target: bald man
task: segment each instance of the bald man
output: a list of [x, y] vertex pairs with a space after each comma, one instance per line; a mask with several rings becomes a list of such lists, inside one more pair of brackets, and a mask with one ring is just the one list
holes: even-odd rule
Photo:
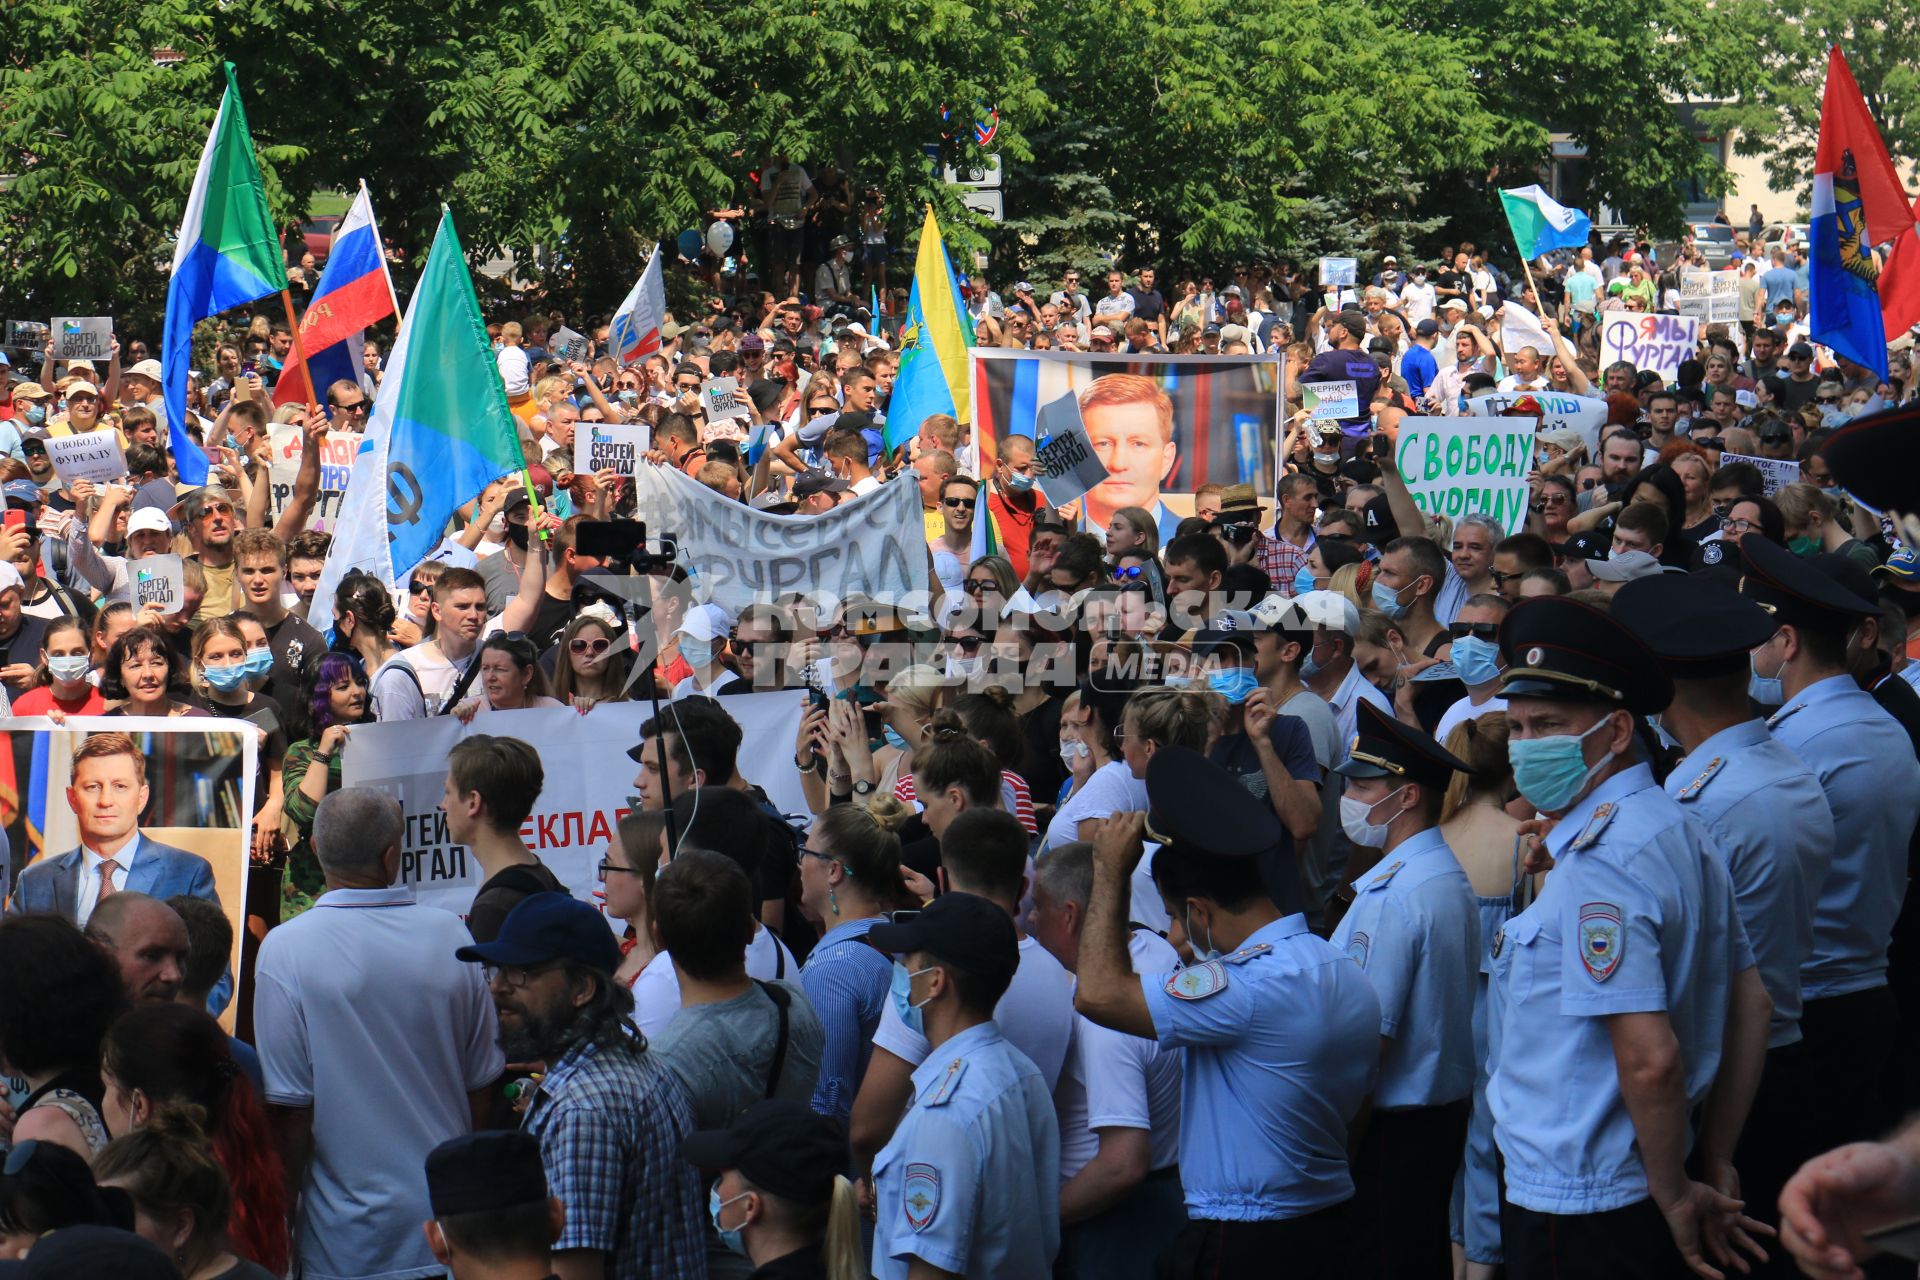
[[162, 901], [136, 891], [123, 891], [108, 896], [94, 909], [85, 928], [86, 935], [116, 959], [128, 996], [135, 1001], [170, 1002], [176, 997], [183, 979], [190, 950], [189, 932], [179, 914]]

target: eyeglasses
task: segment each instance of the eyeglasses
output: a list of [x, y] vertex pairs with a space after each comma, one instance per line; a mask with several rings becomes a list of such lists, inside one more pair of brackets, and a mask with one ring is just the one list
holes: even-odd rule
[[[1497, 589], [1503, 586], [1507, 582], [1521, 576], [1520, 574], [1503, 572], [1496, 569], [1489, 569], [1489, 575]], [[1494, 631], [1497, 635], [1497, 626]]]
[[645, 874], [640, 869], [622, 866], [603, 859], [598, 865], [598, 874], [600, 879], [604, 881], [610, 874], [618, 873], [638, 875]]
[[1724, 531], [1729, 534], [1740, 535], [1757, 530], [1758, 526], [1752, 521], [1744, 519], [1723, 519], [1721, 523]]
[[696, 382], [683, 382], [676, 380], [675, 385], [675, 389], [683, 392], [697, 392], [700, 387], [700, 383]]
[[569, 649], [572, 654], [579, 655], [591, 655], [596, 656], [604, 652], [610, 647], [611, 641], [603, 637], [598, 638], [576, 637], [569, 643]]
[[536, 966], [483, 966], [483, 973], [485, 980], [489, 986], [499, 983], [516, 990], [524, 989], [535, 979], [559, 968], [563, 962], [555, 961]]
[[[1471, 623], [1455, 621], [1449, 625], [1449, 634], [1455, 639], [1471, 636], [1486, 641], [1496, 641], [1501, 624], [1490, 622]], [[1519, 575], [1495, 575], [1497, 580], [1505, 580]]]
[[1820, 395], [1815, 397], [1815, 403], [1823, 405], [1836, 405], [1840, 403], [1840, 396], [1830, 396]]
[[353, 415], [360, 415], [366, 413], [369, 407], [365, 400], [351, 404], [338, 404], [334, 407], [340, 412]]
[[839, 861], [836, 857], [829, 853], [812, 849], [803, 845], [795, 851], [796, 863], [800, 863], [809, 857], [832, 863]]

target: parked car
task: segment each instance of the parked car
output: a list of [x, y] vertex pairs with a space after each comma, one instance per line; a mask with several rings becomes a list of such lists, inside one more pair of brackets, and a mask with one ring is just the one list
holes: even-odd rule
[[1770, 251], [1775, 245], [1790, 246], [1797, 243], [1804, 244], [1808, 241], [1810, 229], [1807, 223], [1771, 223], [1764, 228], [1760, 240], [1762, 251]]
[[1710, 268], [1717, 270], [1731, 265], [1731, 258], [1735, 248], [1735, 233], [1733, 228], [1724, 224], [1708, 222], [1689, 224], [1696, 246], [1705, 257]]
[[342, 219], [342, 215], [318, 215], [298, 224], [298, 230], [304, 242], [305, 251], [314, 254], [317, 266], [325, 263], [330, 254], [332, 238]]

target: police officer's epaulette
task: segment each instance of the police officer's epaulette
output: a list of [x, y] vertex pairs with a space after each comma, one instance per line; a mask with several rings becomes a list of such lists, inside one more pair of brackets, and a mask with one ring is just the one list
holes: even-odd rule
[[945, 1105], [954, 1095], [966, 1071], [968, 1064], [964, 1058], [955, 1058], [949, 1064], [944, 1075], [936, 1086], [929, 1092], [924, 1105], [931, 1107]]
[[1591, 845], [1598, 839], [1617, 812], [1617, 806], [1610, 802], [1601, 805], [1595, 810], [1588, 824], [1566, 848], [1570, 851], [1580, 851]]
[[1236, 965], [1243, 964], [1250, 960], [1271, 950], [1270, 944], [1263, 943], [1245, 947], [1221, 958], [1224, 963]]
[[1388, 884], [1393, 877], [1405, 864], [1403, 860], [1395, 860], [1384, 868], [1366, 884], [1364, 891], [1380, 888]]
[[1692, 779], [1675, 794], [1675, 799], [1681, 801], [1691, 800], [1696, 797], [1712, 779], [1726, 764], [1726, 757], [1716, 756]]
[[1806, 704], [1802, 702], [1797, 702], [1783, 707], [1766, 720], [1766, 724], [1769, 729], [1775, 728], [1788, 717], [1803, 709]]

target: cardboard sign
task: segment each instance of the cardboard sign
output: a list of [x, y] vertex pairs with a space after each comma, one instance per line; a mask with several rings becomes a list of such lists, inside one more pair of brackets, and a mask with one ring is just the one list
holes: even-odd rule
[[747, 419], [751, 418], [751, 407], [744, 395], [739, 392], [737, 379], [730, 377], [706, 378], [701, 385], [700, 400], [709, 421], [728, 418]]
[[1301, 382], [1302, 402], [1311, 421], [1322, 421], [1352, 418], [1359, 415], [1357, 381], [1330, 381], [1318, 383]]
[[[322, 447], [320, 486], [307, 526], [311, 530], [331, 533], [337, 530], [340, 509], [362, 439], [359, 433], [330, 431]], [[269, 468], [269, 509], [274, 521], [278, 520], [293, 492], [307, 442], [306, 432], [299, 424], [277, 424], [268, 429], [272, 450]]]
[[1319, 281], [1320, 285], [1343, 286], [1354, 286], [1357, 282], [1357, 258], [1323, 257], [1319, 259]]
[[47, 438], [45, 442], [47, 454], [62, 482], [70, 486], [74, 481], [84, 479], [98, 484], [123, 478], [127, 471], [125, 456], [116, 431], [99, 430]]
[[1681, 276], [1679, 310], [1681, 315], [1694, 318], [1704, 323], [1733, 324], [1740, 320], [1740, 283], [1738, 273], [1732, 270], [1714, 271], [1684, 271]]
[[42, 351], [49, 337], [49, 326], [43, 322], [26, 320], [8, 320], [6, 346], [15, 349], [36, 352]]
[[113, 326], [112, 316], [99, 317], [54, 317], [51, 328], [54, 345], [53, 355], [56, 360], [104, 360], [110, 358]]
[[1765, 496], [1771, 497], [1786, 485], [1802, 482], [1800, 463], [1791, 459], [1774, 459], [1752, 456], [1724, 453], [1721, 458], [1721, 466], [1736, 462], [1750, 464], [1760, 471], [1763, 477]]
[[136, 613], [150, 605], [163, 614], [177, 613], [184, 607], [185, 593], [182, 561], [180, 555], [167, 553], [128, 562], [130, 601]]
[[585, 474], [595, 474], [604, 469], [610, 469], [619, 475], [629, 479], [635, 476], [639, 464], [650, 447], [651, 427], [644, 422], [622, 424], [581, 422], [576, 431], [576, 469]]
[[[1607, 406], [1604, 398], [1579, 396], [1566, 393], [1548, 391], [1523, 393], [1532, 397], [1540, 409], [1540, 430], [1570, 429], [1579, 432], [1587, 447], [1587, 457], [1591, 460], [1599, 458], [1599, 432], [1606, 420]], [[1517, 397], [1507, 393], [1492, 393], [1470, 398], [1466, 411], [1472, 415], [1494, 417], [1502, 415]]]
[[1094, 448], [1082, 419], [1078, 396], [1070, 392], [1040, 407], [1036, 424], [1042, 435], [1034, 458], [1041, 468], [1037, 483], [1050, 504], [1057, 507], [1069, 504], [1109, 478], [1110, 473]]
[[1466, 416], [1458, 417], [1408, 417], [1401, 420], [1396, 443], [1396, 462], [1416, 504], [1423, 510], [1456, 520], [1472, 511], [1490, 515], [1510, 535], [1524, 528], [1529, 490], [1527, 477], [1534, 464], [1536, 418], [1527, 417], [1492, 418]]
[[590, 358], [591, 344], [589, 337], [562, 325], [550, 335], [551, 351], [566, 361], [585, 361]]
[[1607, 311], [1600, 319], [1601, 333], [1600, 367], [1603, 371], [1615, 362], [1626, 361], [1639, 370], [1653, 370], [1669, 383], [1676, 380], [1680, 363], [1696, 357], [1701, 321], [1697, 317]]

